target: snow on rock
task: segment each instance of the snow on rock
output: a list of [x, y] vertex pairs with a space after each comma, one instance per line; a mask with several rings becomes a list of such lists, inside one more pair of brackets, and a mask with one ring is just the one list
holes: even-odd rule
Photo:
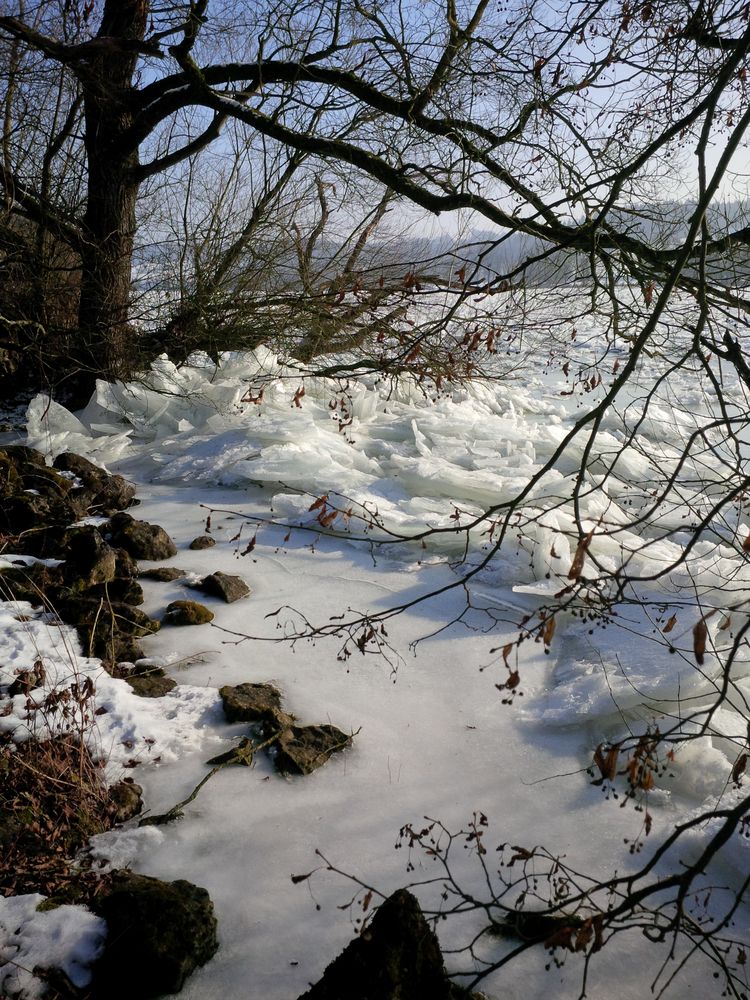
[[39, 909], [45, 898], [37, 893], [7, 898], [0, 897], [0, 994], [16, 1000], [34, 1000], [44, 995], [46, 987], [43, 981], [32, 973], [36, 967], [42, 970], [61, 969], [75, 987], [84, 988], [91, 980], [90, 966], [102, 953], [107, 930], [105, 921], [81, 906], [63, 905], [46, 910]]
[[[99, 660], [83, 656], [75, 629], [58, 622], [53, 616], [24, 602], [0, 602], [0, 687], [12, 684], [20, 670], [30, 670], [39, 659], [43, 662], [45, 683], [27, 694], [19, 694], [11, 699], [8, 713], [0, 716], [0, 734], [10, 734], [16, 743], [34, 737], [40, 739], [62, 732], [82, 733], [93, 756], [107, 760], [106, 775], [112, 781], [121, 778], [123, 765], [155, 759], [164, 762], [175, 759], [187, 750], [200, 746], [205, 739], [209, 722], [220, 714], [220, 700], [215, 689], [179, 685], [162, 699], [140, 699], [125, 681], [111, 677], [103, 668]], [[78, 706], [75, 699], [56, 708], [51, 707], [48, 697], [52, 692], [69, 691], [73, 686], [82, 691], [87, 682], [92, 686], [93, 696], [90, 702]]]
[[160, 846], [168, 835], [165, 828], [154, 825], [148, 825], [143, 827], [135, 826], [119, 827], [94, 836], [90, 839], [87, 854], [98, 872], [103, 873], [119, 869], [125, 869], [134, 866], [138, 858], [146, 857]]

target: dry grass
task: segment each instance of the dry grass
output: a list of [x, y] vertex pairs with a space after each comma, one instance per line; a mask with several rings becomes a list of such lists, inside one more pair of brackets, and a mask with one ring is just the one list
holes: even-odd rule
[[50, 896], [78, 899], [89, 895], [98, 879], [72, 867], [72, 858], [91, 836], [112, 826], [114, 809], [100, 768], [76, 735], [66, 734], [42, 740], [31, 739], [18, 746], [8, 742], [0, 748], [0, 893], [6, 896], [29, 892], [38, 892]]

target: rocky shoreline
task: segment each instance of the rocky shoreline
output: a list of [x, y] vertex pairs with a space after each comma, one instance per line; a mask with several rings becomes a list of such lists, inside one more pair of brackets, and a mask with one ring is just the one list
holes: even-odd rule
[[[192, 971], [209, 960], [219, 947], [215, 912], [207, 891], [184, 880], [168, 883], [123, 869], [100, 873], [75, 860], [91, 835], [137, 819], [143, 808], [141, 788], [130, 777], [109, 785], [103, 780], [103, 762], [91, 758], [78, 731], [15, 744], [7, 732], [0, 735], [0, 839], [5, 861], [0, 877], [0, 895], [42, 892], [44, 910], [80, 902], [107, 924], [106, 942], [91, 969], [91, 984], [77, 987], [59, 968], [33, 969], [53, 1000], [113, 1000], [136, 997], [141, 1000], [179, 991]], [[140, 697], [159, 698], [176, 688], [176, 681], [145, 657], [141, 641], [164, 626], [191, 626], [209, 623], [215, 615], [204, 605], [192, 600], [172, 601], [159, 619], [144, 614], [141, 578], [170, 581], [185, 575], [177, 567], [149, 565], [177, 555], [177, 546], [161, 527], [135, 518], [127, 511], [138, 504], [133, 485], [73, 453], [58, 454], [50, 468], [42, 453], [21, 445], [0, 448], [0, 555], [8, 565], [0, 570], [0, 601], [26, 602], [45, 611], [52, 621], [75, 627], [84, 655], [97, 658], [110, 676], [122, 680]], [[343, 1000], [436, 1000], [466, 996], [447, 979], [437, 941], [413, 897], [403, 891], [386, 900], [360, 934], [306, 996]], [[140, 825], [169, 822], [179, 817], [207, 778], [225, 766], [252, 764], [257, 751], [267, 752], [280, 775], [305, 775], [324, 765], [333, 754], [351, 746], [353, 738], [329, 723], [302, 725], [282, 708], [282, 694], [270, 683], [247, 683], [219, 689], [227, 723], [247, 722], [247, 732], [232, 749], [206, 762], [212, 767], [189, 799], [160, 816], [146, 815]], [[0, 713], [5, 699], [25, 698], [28, 713], [39, 710], [39, 690], [46, 684], [42, 657], [32, 665], [18, 670], [10, 684], [0, 687]], [[228, 603], [248, 597], [250, 589], [242, 579], [215, 571], [190, 587]], [[97, 714], [93, 688], [47, 693], [42, 704], [57, 711], [59, 702], [77, 699], [80, 721]], [[72, 795], [68, 781], [62, 802], [54, 796], [55, 772], [69, 774], [73, 763], [81, 775]], [[211, 548], [215, 539], [206, 534], [191, 542], [190, 549]], [[28, 783], [28, 773], [42, 774], [42, 781]], [[33, 766], [24, 769], [25, 755], [34, 755]]]
[[[131, 778], [106, 786], [100, 761], [92, 760], [78, 732], [14, 744], [7, 734], [0, 746], [0, 843], [5, 850], [0, 890], [4, 896], [33, 892], [45, 893], [44, 909], [80, 902], [106, 921], [108, 933], [89, 986], [76, 987], [60, 969], [34, 969], [35, 975], [48, 985], [45, 996], [62, 999], [152, 997], [177, 992], [193, 969], [209, 960], [218, 947], [216, 918], [207, 891], [184, 881], [168, 883], [124, 870], [99, 873], [76, 863], [75, 856], [91, 836], [133, 819], [143, 808], [140, 788]], [[135, 488], [120, 476], [107, 473], [79, 454], [59, 454], [50, 468], [41, 452], [22, 446], [0, 448], [0, 552], [11, 565], [0, 571], [0, 599], [43, 607], [54, 620], [75, 627], [84, 655], [98, 658], [109, 675], [123, 679], [141, 697], [161, 697], [177, 683], [145, 659], [140, 640], [158, 630], [161, 623], [139, 609], [145, 598], [139, 582], [139, 560], [156, 561], [176, 555], [177, 547], [162, 528], [134, 518], [124, 510], [136, 505]], [[46, 682], [42, 657], [31, 668], [21, 669], [0, 698], [26, 697], [29, 714], [40, 710], [33, 694]], [[70, 689], [47, 692], [41, 709], [51, 711], [71, 699]], [[94, 704], [94, 690], [77, 692], [81, 723], [86, 723], [88, 703]], [[74, 785], [66, 779], [74, 762], [80, 778]], [[64, 788], [64, 794], [54, 795], [55, 783]]]

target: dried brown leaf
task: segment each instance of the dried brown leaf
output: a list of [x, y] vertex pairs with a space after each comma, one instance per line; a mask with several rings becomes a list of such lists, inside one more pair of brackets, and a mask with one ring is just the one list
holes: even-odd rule
[[693, 651], [697, 664], [702, 666], [705, 659], [705, 654], [708, 631], [705, 619], [701, 618], [696, 624], [693, 629]]
[[674, 613], [668, 620], [665, 626], [662, 630], [663, 633], [666, 634], [670, 633], [674, 628], [677, 622], [677, 618]]
[[600, 774], [600, 778], [594, 780], [592, 784], [599, 785], [605, 780], [613, 781], [617, 772], [617, 764], [620, 751], [619, 743], [607, 747], [605, 744], [599, 744], [595, 750], [594, 755], [594, 762]]
[[585, 555], [591, 543], [593, 537], [594, 529], [591, 529], [591, 531], [579, 541], [568, 575], [568, 579], [577, 580], [580, 578], [584, 563]]
[[326, 528], [330, 526], [339, 514], [339, 510], [333, 509], [327, 512], [321, 510], [317, 519], [321, 526]]
[[570, 925], [564, 925], [553, 933], [543, 942], [544, 947], [551, 950], [558, 947], [563, 948], [570, 951], [574, 950], [572, 939], [575, 931], [574, 927]]
[[746, 769], [748, 761], [748, 753], [742, 752], [738, 757], [733, 767], [731, 776], [733, 783], [738, 784], [740, 778]]
[[545, 646], [549, 646], [551, 643], [555, 633], [556, 623], [554, 616], [552, 616], [545, 621], [543, 633], [543, 641]]

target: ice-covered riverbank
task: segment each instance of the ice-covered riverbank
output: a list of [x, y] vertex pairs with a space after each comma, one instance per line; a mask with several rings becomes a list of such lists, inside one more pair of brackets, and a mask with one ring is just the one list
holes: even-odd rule
[[[746, 657], [738, 650], [730, 694], [700, 741], [675, 746], [671, 767], [648, 801], [653, 828], [642, 855], [633, 858], [622, 841], [640, 835], [642, 817], [592, 786], [585, 770], [597, 745], [649, 724], [669, 725], [677, 713], [708, 702], [722, 682], [722, 665], [750, 598], [745, 542], [750, 530], [743, 499], [719, 508], [702, 540], [690, 543], [691, 527], [745, 473], [743, 395], [732, 387], [737, 453], [721, 428], [712, 428], [711, 386], [690, 368], [665, 378], [653, 399], [640, 381], [604, 413], [595, 440], [586, 427], [567, 441], [581, 414], [608, 391], [619, 354], [600, 364], [601, 381], [561, 367], [503, 383], [461, 388], [439, 397], [413, 386], [291, 378], [267, 353], [176, 369], [164, 358], [142, 384], [102, 387], [77, 418], [40, 397], [29, 409], [28, 443], [49, 453], [78, 450], [137, 482], [142, 503], [138, 516], [163, 525], [179, 545], [173, 563], [193, 574], [240, 572], [254, 590], [249, 600], [216, 607], [215, 627], [163, 631], [147, 640], [147, 653], [170, 667], [180, 687], [162, 703], [165, 723], [139, 715], [132, 739], [155, 739], [138, 770], [150, 810], [161, 811], [185, 796], [205, 772], [204, 761], [241, 732], [219, 721], [217, 689], [222, 684], [272, 680], [284, 692], [288, 711], [359, 733], [353, 748], [310, 777], [282, 779], [264, 762], [219, 773], [175, 826], [116, 831], [96, 839], [96, 856], [163, 878], [187, 878], [208, 888], [217, 906], [222, 949], [186, 986], [187, 998], [247, 997], [284, 1000], [302, 993], [354, 933], [352, 913], [343, 908], [357, 887], [329, 871], [296, 885], [289, 878], [321, 865], [316, 848], [335, 866], [384, 891], [433, 875], [430, 859], [393, 851], [400, 827], [429, 815], [456, 829], [481, 810], [496, 841], [546, 847], [580, 870], [601, 877], [636, 864], [677, 824], [704, 806], [735, 801], [729, 774], [746, 738]], [[519, 618], [553, 602], [570, 577], [581, 532], [592, 532], [586, 567], [592, 581], [621, 565], [642, 578], [621, 595], [615, 621], [586, 621], [561, 611], [549, 642], [520, 647], [521, 696], [504, 706], [506, 671], [500, 651], [517, 638]], [[667, 953], [632, 930], [592, 962], [590, 996], [643, 997]], [[541, 948], [483, 983], [487, 996], [578, 996], [581, 956], [547, 972]], [[354, 639], [341, 659], [345, 637], [278, 642], [306, 628], [401, 606], [409, 610], [386, 621], [386, 656], [360, 655]], [[169, 602], [191, 595], [180, 581], [145, 584], [147, 613], [158, 617]], [[184, 697], [207, 710], [175, 761], [170, 725], [182, 722]], [[721, 856], [721, 879], [736, 885], [746, 867], [746, 844], [736, 837]], [[461, 947], [482, 925], [477, 915], [439, 925], [444, 948]], [[456, 875], [466, 890], [480, 893], [485, 875], [470, 849], [456, 861]], [[696, 960], [672, 989], [703, 993], [714, 967]], [[483, 567], [506, 506], [520, 497], [503, 546]], [[208, 511], [215, 547], [193, 552], [187, 544], [205, 530]], [[490, 507], [497, 509], [469, 537], [455, 531]], [[696, 663], [694, 628], [705, 619], [707, 636], [701, 664]], [[447, 530], [414, 544], [398, 538], [436, 526]], [[480, 951], [490, 961], [509, 947], [496, 939]], [[674, 483], [653, 510], [651, 494], [672, 477]], [[747, 933], [746, 910], [739, 910], [735, 932]], [[691, 837], [696, 851], [710, 831], [699, 829]], [[680, 457], [697, 428], [699, 447]], [[467, 967], [463, 955], [448, 959], [455, 969]]]

